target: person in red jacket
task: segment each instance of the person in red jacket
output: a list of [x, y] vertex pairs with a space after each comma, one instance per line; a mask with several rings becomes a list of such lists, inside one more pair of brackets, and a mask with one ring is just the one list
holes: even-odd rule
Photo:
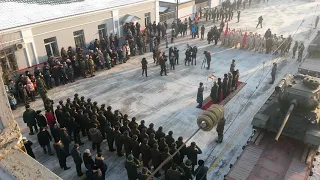
[[54, 114], [49, 110], [46, 110], [45, 114], [46, 120], [47, 118], [47, 123], [48, 125], [52, 125], [54, 121], [55, 123], [56, 121]]

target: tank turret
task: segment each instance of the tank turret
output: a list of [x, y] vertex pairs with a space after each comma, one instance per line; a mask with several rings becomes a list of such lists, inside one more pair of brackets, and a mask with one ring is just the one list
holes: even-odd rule
[[320, 114], [320, 78], [312, 77], [307, 75], [297, 74], [295, 75], [286, 75], [275, 88], [274, 92], [253, 118], [252, 125], [257, 129], [263, 129], [277, 133], [274, 139], [278, 140], [281, 135], [296, 139], [308, 144], [316, 145], [320, 145], [320, 131], [319, 118], [318, 114]]

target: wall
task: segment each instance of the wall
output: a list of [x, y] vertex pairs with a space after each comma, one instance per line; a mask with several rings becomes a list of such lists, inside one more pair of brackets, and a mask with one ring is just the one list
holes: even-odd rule
[[178, 9], [178, 15], [181, 20], [185, 20], [183, 19], [187, 18], [194, 13], [195, 13], [194, 6], [195, 8], [195, 2], [193, 1], [189, 2], [188, 2], [181, 4], [179, 4]]
[[[129, 15], [134, 15], [140, 18], [141, 19], [137, 21], [140, 23], [141, 27], [141, 29], [144, 29], [145, 27], [145, 13], [146, 13], [150, 12], [151, 16], [151, 23], [153, 23], [153, 21], [156, 21], [156, 14], [158, 13], [159, 15], [159, 12], [156, 13], [155, 9], [156, 7], [156, 6], [155, 2], [147, 2], [142, 5], [134, 5], [126, 8], [122, 8], [118, 10], [120, 21], [119, 20], [119, 25], [122, 31], [122, 27], [124, 24], [121, 20], [123, 20], [124, 16]], [[123, 35], [122, 33], [121, 35]]]
[[[210, 4], [211, 8], [221, 5], [222, 1], [223, 0], [210, 0]], [[231, 2], [233, 2], [232, 0]]]
[[58, 49], [60, 53], [60, 51], [63, 46], [65, 49], [69, 46], [75, 47], [75, 45], [73, 33], [74, 31], [83, 30], [84, 34], [85, 42], [88, 44], [95, 39], [99, 38], [98, 29], [98, 25], [105, 24], [107, 25], [108, 33], [113, 33], [109, 31], [113, 29], [111, 12], [105, 12], [103, 13], [98, 13], [98, 14], [66, 21], [61, 22], [52, 24], [46, 26], [38, 27], [32, 29], [34, 37], [34, 40], [39, 60], [40, 63], [47, 60], [47, 55], [44, 43], [44, 39], [50, 38], [52, 37], [56, 37]]

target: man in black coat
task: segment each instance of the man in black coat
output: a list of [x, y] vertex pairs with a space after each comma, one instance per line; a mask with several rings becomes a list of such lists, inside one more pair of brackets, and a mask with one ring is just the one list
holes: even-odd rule
[[115, 134], [114, 138], [115, 136], [115, 143], [117, 150], [117, 154], [119, 157], [123, 156], [122, 149], [122, 148], [124, 141], [124, 135], [122, 134], [121, 133], [118, 126], [116, 126], [115, 129], [114, 136]]
[[64, 113], [62, 107], [61, 109], [61, 105], [58, 105], [56, 110], [55, 111], [55, 115], [60, 126], [66, 126], [65, 122], [64, 121]]
[[214, 103], [218, 103], [219, 102], [218, 93], [219, 85], [218, 87], [217, 82], [214, 82], [214, 85], [212, 86], [210, 96], [213, 102]]
[[154, 129], [154, 125], [155, 124], [151, 123], [150, 122], [149, 127], [147, 130], [147, 134], [150, 136], [151, 133], [155, 133], [154, 134], [156, 133]]
[[257, 28], [258, 28], [259, 24], [262, 29], [262, 24], [263, 18], [261, 15], [258, 19], [258, 23], [256, 27]]
[[134, 162], [134, 157], [131, 155], [129, 155], [125, 163], [125, 167], [127, 171], [128, 179], [131, 180], [136, 180], [138, 178], [138, 174], [137, 170], [139, 166]]
[[173, 165], [170, 169], [167, 170], [166, 175], [166, 180], [180, 180], [185, 174], [184, 170], [178, 166], [177, 165]]
[[100, 152], [98, 153], [97, 154], [97, 155], [95, 159], [95, 164], [98, 166], [102, 173], [102, 178], [105, 179], [106, 172], [108, 168], [109, 167], [105, 164], [104, 159], [104, 158]]
[[103, 111], [99, 111], [98, 114], [99, 114], [98, 116], [98, 120], [100, 124], [100, 131], [102, 135], [102, 138], [105, 139], [106, 139], [105, 133], [106, 135], [105, 129], [107, 121], [105, 115], [104, 117]]
[[60, 133], [60, 128], [58, 127], [56, 122], [53, 122], [50, 126], [50, 131], [53, 138], [55, 142], [60, 140], [60, 134], [59, 131]]
[[91, 137], [92, 143], [92, 148], [94, 151], [96, 147], [97, 148], [97, 152], [101, 152], [100, 145], [103, 140], [102, 134], [101, 133], [98, 128], [97, 124], [93, 124], [95, 125], [90, 129], [89, 130], [89, 136]]
[[69, 168], [71, 167], [67, 167], [66, 163], [66, 159], [68, 155], [64, 149], [63, 145], [62, 145], [61, 141], [57, 141], [53, 146], [57, 154], [57, 156], [59, 160], [60, 167], [64, 169], [65, 170], [71, 169]]
[[211, 53], [208, 51], [204, 51], [203, 55], [204, 53], [205, 55], [205, 56], [207, 63], [207, 70], [211, 69], [210, 68], [211, 57]]
[[124, 148], [126, 156], [127, 158], [131, 153], [132, 155], [132, 150], [131, 143], [132, 145], [132, 140], [130, 136], [128, 131], [125, 131], [123, 135], [124, 135]]
[[196, 180], [207, 180], [207, 177], [208, 167], [204, 165], [204, 161], [203, 160], [199, 160], [198, 163], [199, 166], [198, 167], [195, 172], [196, 178]]
[[25, 137], [22, 138], [27, 154], [35, 159], [35, 155], [34, 154], [31, 146], [34, 144]]
[[[161, 157], [161, 153], [158, 148], [159, 147], [158, 144], [154, 144], [152, 149], [151, 150], [152, 163], [154, 167], [154, 169], [157, 169], [160, 165], [162, 161], [160, 160], [162, 160]], [[161, 174], [160, 175], [159, 170], [155, 175], [155, 177], [159, 177]]]
[[82, 160], [81, 152], [79, 150], [79, 144], [75, 144], [71, 151], [71, 155], [73, 159], [75, 164], [76, 164], [76, 168], [77, 174], [80, 178], [83, 174], [81, 169], [81, 165], [83, 161]]
[[148, 164], [151, 159], [151, 150], [149, 144], [148, 146], [148, 141], [147, 139], [143, 139], [140, 146], [140, 151], [142, 155], [143, 165], [143, 166], [148, 168], [149, 166]]
[[203, 24], [201, 27], [200, 33], [201, 31], [201, 40], [203, 40], [204, 36], [205, 28]]
[[218, 102], [220, 102], [221, 98], [222, 85], [221, 78], [218, 78], [217, 87], [218, 85], [217, 98]]
[[38, 129], [36, 121], [36, 113], [32, 108], [31, 110], [30, 105], [26, 105], [25, 107], [26, 109], [24, 113], [23, 114], [23, 119], [24, 123], [27, 123], [28, 128], [29, 126], [30, 132], [29, 134], [32, 135], [34, 134], [33, 131], [34, 128], [37, 133], [38, 131]]
[[51, 151], [50, 141], [52, 141], [52, 138], [48, 131], [43, 127], [42, 128], [38, 134], [37, 133], [38, 141], [39, 143], [42, 148], [43, 148], [44, 154], [47, 154], [47, 149], [49, 155], [53, 155]]
[[114, 140], [114, 134], [115, 136], [114, 131], [115, 131], [113, 127], [110, 126], [112, 125], [108, 122], [107, 121], [105, 130], [107, 138], [107, 140], [110, 153], [111, 152], [115, 151], [114, 146], [113, 148]]
[[70, 155], [69, 148], [69, 146], [71, 142], [70, 136], [68, 134], [65, 127], [61, 126], [60, 127], [60, 137], [62, 144], [63, 142], [63, 147], [66, 154], [68, 156]]
[[167, 136], [165, 136], [165, 140], [169, 147], [175, 142], [175, 139], [173, 137], [173, 132], [171, 131], [169, 131]]
[[155, 135], [155, 137], [159, 142], [160, 138], [165, 137], [165, 133], [163, 132], [163, 128], [161, 125], [156, 132]]
[[229, 83], [228, 75], [226, 74], [224, 74], [224, 77], [222, 85], [223, 96], [223, 100], [227, 97], [228, 93], [228, 81]]
[[148, 62], [147, 62], [146, 58], [143, 58], [141, 62], [142, 66], [142, 76], [143, 76], [145, 72], [146, 77], [148, 77], [147, 74], [147, 66]]
[[189, 160], [190, 159], [192, 163], [192, 170], [194, 173], [194, 168], [197, 163], [197, 155], [202, 153], [201, 149], [197, 146], [195, 142], [190, 143], [192, 144], [186, 149], [187, 156]]

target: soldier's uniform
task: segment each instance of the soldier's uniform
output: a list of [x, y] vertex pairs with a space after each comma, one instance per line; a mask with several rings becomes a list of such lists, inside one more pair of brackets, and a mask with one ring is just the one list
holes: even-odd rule
[[228, 96], [230, 94], [232, 90], [232, 86], [233, 76], [231, 72], [229, 72], [228, 75]]
[[228, 84], [229, 80], [228, 79], [228, 75], [226, 74], [224, 74], [223, 84], [222, 88], [223, 94], [223, 100], [228, 96], [227, 92], [228, 93], [227, 89], [228, 91]]
[[223, 139], [223, 134], [225, 123], [225, 118], [222, 118], [218, 123], [216, 130], [218, 134], [218, 138], [217, 138], [216, 142], [221, 143]]

